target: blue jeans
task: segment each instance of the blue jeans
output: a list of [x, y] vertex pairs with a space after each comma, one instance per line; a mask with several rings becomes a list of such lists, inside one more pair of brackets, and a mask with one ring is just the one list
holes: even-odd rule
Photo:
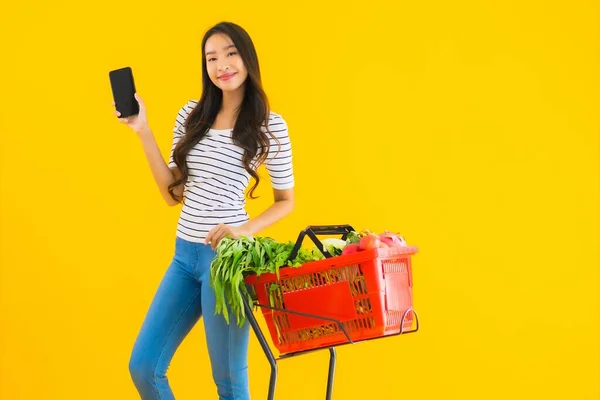
[[247, 320], [243, 327], [239, 328], [234, 316], [228, 325], [222, 314], [215, 315], [215, 291], [210, 285], [210, 264], [216, 252], [208, 245], [190, 242], [177, 237], [174, 257], [161, 282], [150, 306], [132, 351], [129, 368], [134, 384], [143, 400], [168, 400], [175, 399], [165, 374], [177, 348], [199, 319], [203, 316], [207, 344], [214, 382], [220, 400], [249, 400], [248, 359], [249, 326]]

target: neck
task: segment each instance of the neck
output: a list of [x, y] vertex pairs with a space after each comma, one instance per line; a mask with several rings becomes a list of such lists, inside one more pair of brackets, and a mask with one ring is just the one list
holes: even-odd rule
[[222, 102], [220, 112], [226, 115], [231, 115], [236, 114], [240, 106], [241, 106], [244, 95], [244, 89], [245, 88], [241, 87], [234, 91], [227, 91], [223, 92]]

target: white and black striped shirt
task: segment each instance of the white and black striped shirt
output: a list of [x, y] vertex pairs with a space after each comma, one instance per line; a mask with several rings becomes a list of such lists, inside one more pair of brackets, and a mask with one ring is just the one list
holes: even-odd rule
[[[246, 201], [244, 195], [251, 178], [242, 163], [243, 149], [233, 143], [231, 136], [231, 129], [221, 130], [210, 129], [207, 135], [187, 154], [187, 161], [189, 177], [184, 187], [184, 201], [177, 227], [177, 236], [189, 241], [203, 242], [207, 234], [212, 228], [220, 223], [238, 227], [248, 221], [249, 217], [245, 209]], [[269, 120], [269, 130], [279, 140], [280, 147], [274, 139], [270, 138], [270, 149], [264, 164], [270, 178], [272, 187], [276, 189], [288, 189], [294, 186], [294, 180], [291, 145], [286, 122], [279, 114], [271, 112]], [[169, 167], [176, 167], [173, 158], [173, 151], [175, 146], [185, 133], [184, 121], [198, 102], [191, 99], [179, 112], [175, 122], [173, 140], [168, 163]]]

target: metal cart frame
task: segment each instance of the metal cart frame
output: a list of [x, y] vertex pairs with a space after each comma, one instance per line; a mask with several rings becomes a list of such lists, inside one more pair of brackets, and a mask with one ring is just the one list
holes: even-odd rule
[[[258, 303], [257, 299], [253, 296], [254, 306], [257, 307], [319, 319], [336, 323], [344, 334], [348, 342], [338, 344], [331, 346], [327, 346], [306, 350], [296, 352], [286, 353], [277, 358], [274, 355], [254, 315], [252, 307], [245, 296], [242, 296], [247, 319], [254, 332], [271, 367], [267, 400], [274, 400], [278, 370], [277, 361], [314, 352], [328, 349], [330, 353], [326, 394], [326, 400], [331, 400], [332, 396], [335, 371], [337, 356], [335, 347], [351, 344], [413, 333], [419, 331], [419, 321], [417, 313], [412, 307], [406, 310], [402, 316], [400, 324], [401, 329], [399, 333], [392, 334], [368, 339], [353, 341], [341, 321], [332, 318], [285, 309], [274, 307], [267, 305]], [[332, 257], [322, 245], [316, 234], [343, 234], [342, 239], [345, 240], [349, 231], [354, 230], [350, 225], [338, 225], [334, 226], [310, 226], [301, 232], [289, 259], [294, 259], [301, 245], [305, 235], [309, 236], [326, 258]], [[416, 325], [414, 329], [407, 331], [401, 330], [404, 324], [405, 318], [409, 312], [413, 313]]]

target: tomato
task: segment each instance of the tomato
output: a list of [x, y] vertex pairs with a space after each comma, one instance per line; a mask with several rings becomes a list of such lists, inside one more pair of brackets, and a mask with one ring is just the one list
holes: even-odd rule
[[359, 251], [359, 244], [357, 243], [352, 243], [354, 244], [349, 244], [343, 248], [342, 255], [351, 254]]
[[367, 235], [360, 239], [359, 246], [361, 250], [368, 250], [378, 248], [380, 245], [381, 241], [378, 236], [374, 235]]

